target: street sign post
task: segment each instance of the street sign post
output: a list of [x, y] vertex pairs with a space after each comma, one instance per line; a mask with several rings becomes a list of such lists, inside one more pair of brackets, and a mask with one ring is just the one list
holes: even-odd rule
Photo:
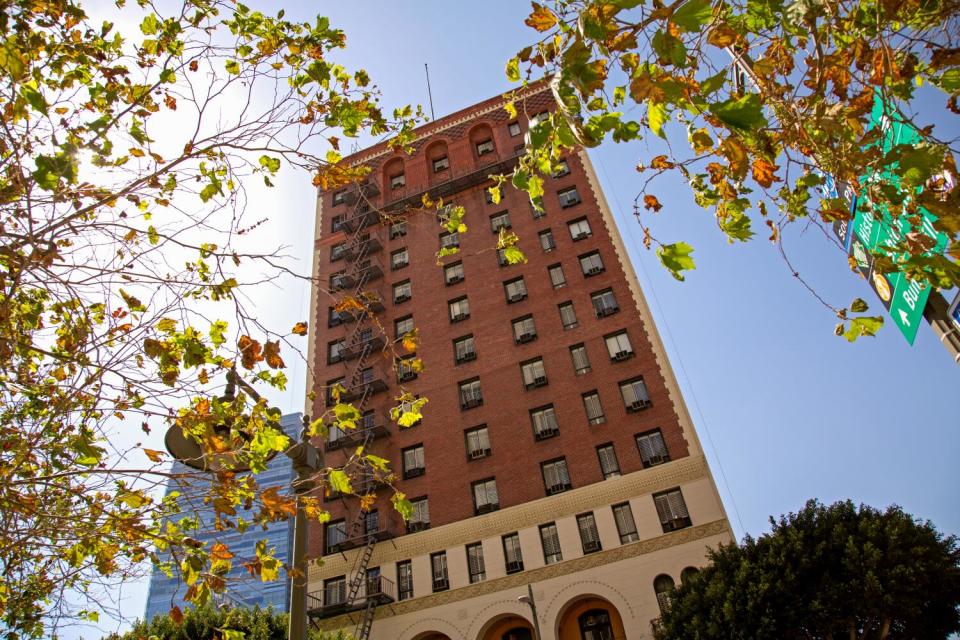
[[[855, 260], [889, 312], [893, 321], [910, 344], [914, 342], [930, 292], [930, 285], [908, 278], [903, 272], [880, 273], [875, 271], [872, 256], [868, 266], [855, 254]], [[896, 262], [905, 256], [892, 250], [908, 234], [916, 231], [903, 215], [896, 220], [886, 211], [869, 210], [860, 204], [862, 200], [855, 203], [855, 214], [853, 220], [853, 252], [859, 246], [861, 253], [889, 255]], [[884, 103], [878, 94], [876, 98], [871, 120], [874, 127], [880, 127], [882, 132], [881, 146], [884, 153], [888, 152], [896, 145], [918, 144], [923, 139], [912, 125], [901, 120], [898, 115]], [[917, 231], [935, 240], [931, 253], [942, 252], [948, 243], [947, 234], [937, 232], [932, 224], [935, 218], [927, 209], [919, 207], [921, 223]], [[862, 182], [882, 181], [896, 183], [896, 176], [890, 171], [863, 177]]]

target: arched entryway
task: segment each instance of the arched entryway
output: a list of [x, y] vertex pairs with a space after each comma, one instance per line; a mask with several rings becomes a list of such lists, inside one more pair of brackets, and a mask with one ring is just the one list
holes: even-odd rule
[[452, 640], [446, 635], [441, 633], [433, 632], [427, 632], [426, 634], [422, 634], [417, 636], [414, 640]]
[[497, 619], [487, 624], [485, 629], [479, 634], [479, 640], [534, 640], [533, 627], [525, 618], [514, 615], [510, 615]]
[[564, 607], [558, 619], [556, 632], [558, 640], [625, 640], [626, 636], [621, 615], [615, 606], [606, 600], [593, 596], [586, 596], [572, 601]]

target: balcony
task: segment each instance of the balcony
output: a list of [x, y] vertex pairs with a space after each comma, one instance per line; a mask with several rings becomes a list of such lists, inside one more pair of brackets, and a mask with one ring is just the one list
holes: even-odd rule
[[342, 348], [340, 352], [341, 360], [351, 360], [360, 356], [363, 351], [369, 347], [369, 352], [379, 351], [383, 349], [385, 345], [385, 337], [381, 334], [376, 334], [364, 339], [358, 336], [357, 339], [351, 341]]
[[382, 267], [378, 261], [368, 261], [368, 263], [341, 275], [340, 278], [340, 288], [350, 288], [355, 287], [362, 283], [370, 282], [382, 278], [384, 272]]
[[341, 223], [341, 227], [348, 232], [352, 233], [380, 222], [381, 218], [381, 213], [378, 209], [370, 208], [363, 204], [358, 210], [348, 215]]
[[360, 292], [356, 297], [359, 308], [354, 306], [339, 312], [339, 316], [340, 322], [344, 324], [356, 322], [364, 312], [369, 312], [374, 314], [383, 312], [385, 308], [382, 297], [378, 289], [371, 289]]
[[518, 160], [524, 153], [523, 145], [501, 154], [496, 152], [484, 154], [478, 161], [470, 166], [457, 168], [447, 171], [447, 175], [443, 181], [429, 186], [413, 185], [404, 188], [394, 189], [384, 197], [384, 210], [392, 211], [421, 206], [424, 194], [431, 200], [437, 200], [487, 181], [490, 174], [506, 174], [511, 173]]
[[388, 389], [386, 378], [382, 372], [375, 371], [374, 373], [359, 383], [348, 387], [341, 397], [341, 400], [345, 402], [351, 402], [360, 398], [365, 394], [371, 394], [380, 393]]
[[359, 242], [348, 245], [343, 251], [343, 256], [349, 260], [353, 260], [362, 255], [370, 255], [380, 251], [383, 247], [381, 240], [377, 235], [371, 234], [368, 238]]
[[347, 601], [347, 585], [345, 581], [334, 586], [328, 586], [321, 590], [307, 595], [307, 602], [308, 616], [312, 619], [321, 619], [335, 616], [363, 609], [371, 602], [376, 606], [393, 603], [396, 599], [394, 582], [382, 576], [366, 579], [362, 589], [353, 603]]
[[381, 438], [387, 437], [391, 434], [388, 428], [382, 424], [375, 423], [375, 421], [370, 421], [369, 425], [365, 426], [363, 421], [357, 426], [360, 428], [344, 431], [332, 440], [328, 440], [325, 444], [325, 451], [331, 451], [360, 444], [368, 440], [375, 440]]

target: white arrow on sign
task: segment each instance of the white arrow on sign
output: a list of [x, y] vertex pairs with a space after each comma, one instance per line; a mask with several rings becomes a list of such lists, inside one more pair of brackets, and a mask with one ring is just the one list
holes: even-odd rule
[[902, 323], [907, 326], [910, 326], [910, 323], [908, 319], [908, 314], [902, 309], [898, 309]]

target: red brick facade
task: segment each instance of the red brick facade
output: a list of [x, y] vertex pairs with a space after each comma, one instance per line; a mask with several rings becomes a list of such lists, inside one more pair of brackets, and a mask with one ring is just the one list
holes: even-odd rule
[[[660, 428], [672, 460], [687, 456], [687, 447], [674, 409], [591, 186], [577, 155], [568, 156], [569, 175], [545, 180], [544, 215], [536, 219], [525, 194], [506, 185], [500, 204], [488, 203], [484, 193], [490, 182], [485, 179], [444, 199], [465, 207], [468, 232], [461, 235], [460, 253], [443, 261], [463, 264], [464, 281], [447, 286], [435, 258], [442, 228], [430, 213], [410, 213], [405, 236], [391, 240], [387, 223], [366, 228], [383, 246], [371, 256], [382, 267], [383, 275], [368, 287], [384, 300], [384, 310], [375, 317], [393, 340], [395, 320], [411, 314], [422, 341], [418, 353], [426, 370], [402, 386], [429, 399], [421, 425], [403, 429], [389, 422], [389, 411], [401, 389], [388, 354], [374, 354], [368, 361], [383, 372], [390, 389], [372, 396], [366, 408], [376, 408], [378, 424], [386, 425], [390, 435], [374, 441], [369, 450], [389, 460], [398, 477], [397, 487], [411, 498], [427, 496], [432, 527], [474, 516], [471, 482], [495, 477], [501, 508], [545, 497], [540, 463], [564, 456], [573, 488], [603, 481], [596, 446], [613, 442], [622, 474], [643, 468], [634, 435]], [[419, 199], [417, 194], [496, 161], [510, 162], [528, 126], [521, 107], [518, 136], [509, 134], [511, 120], [496, 98], [423, 127], [414, 155], [395, 154], [377, 147], [356, 154], [355, 161], [366, 162], [381, 193], [373, 201], [385, 208], [401, 198]], [[328, 364], [327, 344], [354, 331], [353, 323], [328, 328], [328, 309], [342, 293], [319, 293], [315, 320], [315, 416], [324, 413], [325, 384], [348, 373], [356, 361]], [[323, 229], [315, 250], [320, 284], [345, 265], [345, 260], [331, 262], [331, 248], [346, 239], [343, 231], [332, 233], [333, 216], [352, 215], [351, 203], [334, 204], [334, 193], [321, 193]], [[506, 211], [529, 263], [499, 267], [490, 216]], [[617, 384], [641, 376], [649, 393], [650, 407], [628, 413]], [[529, 410], [550, 404], [554, 406], [560, 434], [536, 441]], [[487, 425], [492, 453], [484, 458], [468, 461], [464, 431], [482, 424]], [[425, 474], [408, 480], [401, 479], [401, 450], [423, 443]], [[548, 383], [525, 391], [520, 363], [542, 356]], [[609, 357], [604, 337], [621, 330], [627, 331], [634, 355], [618, 362]], [[459, 403], [458, 382], [479, 378], [483, 396], [483, 405], [463, 410]], [[620, 311], [597, 318], [590, 293], [612, 288]], [[511, 320], [528, 315], [534, 318], [538, 338], [522, 345], [515, 342]], [[389, 507], [389, 489], [383, 489], [377, 503], [383, 527], [400, 536], [404, 529]], [[589, 425], [581, 393], [597, 390], [607, 422]], [[452, 340], [470, 334], [475, 338], [476, 360], [456, 365]], [[502, 283], [520, 276], [524, 278], [528, 297], [508, 304]], [[331, 500], [325, 503], [335, 519], [350, 521], [358, 501]], [[592, 370], [576, 376], [569, 348], [582, 343], [586, 348]], [[467, 295], [471, 317], [455, 323], [449, 320], [448, 301]], [[598, 250], [605, 270], [586, 278], [577, 257]], [[553, 104], [548, 90], [528, 98], [525, 111], [530, 117]], [[578, 321], [578, 327], [564, 330], [557, 305], [572, 300]], [[593, 235], [574, 242], [567, 223], [586, 217]], [[409, 279], [413, 298], [393, 305], [391, 285]], [[563, 208], [556, 193], [575, 186], [582, 202]], [[409, 253], [409, 266], [391, 271], [391, 253], [405, 247]], [[548, 274], [548, 266], [561, 264], [567, 284], [555, 289]], [[537, 234], [550, 228], [556, 248], [544, 252]], [[322, 530], [311, 530], [311, 556], [322, 553]], [[492, 155], [477, 156], [476, 145], [490, 137], [495, 145]], [[446, 155], [450, 169], [435, 173], [432, 161]], [[327, 452], [327, 464], [341, 464], [346, 452]], [[391, 190], [391, 177], [403, 172], [406, 186]]]

